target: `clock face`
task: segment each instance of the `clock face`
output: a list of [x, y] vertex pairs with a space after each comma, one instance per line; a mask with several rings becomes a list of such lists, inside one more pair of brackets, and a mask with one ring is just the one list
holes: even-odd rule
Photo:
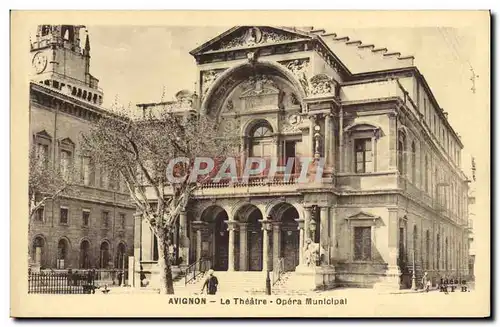
[[33, 58], [32, 64], [35, 70], [38, 74], [42, 73], [45, 69], [47, 65], [48, 61], [46, 56], [43, 53], [37, 52]]

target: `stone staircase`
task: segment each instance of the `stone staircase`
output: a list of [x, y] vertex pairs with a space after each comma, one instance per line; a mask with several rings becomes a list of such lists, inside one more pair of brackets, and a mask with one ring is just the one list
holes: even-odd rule
[[[225, 271], [217, 271], [213, 274], [218, 278], [219, 284], [218, 293], [232, 294], [242, 294], [246, 293], [257, 294], [265, 294], [266, 280], [266, 274], [260, 271], [256, 272], [250, 271], [246, 271], [242, 272], [238, 271], [229, 272]], [[186, 284], [184, 278], [177, 281], [174, 285], [174, 289], [180, 293], [199, 294], [202, 288], [204, 282], [207, 277], [207, 273], [199, 275], [193, 280]]]

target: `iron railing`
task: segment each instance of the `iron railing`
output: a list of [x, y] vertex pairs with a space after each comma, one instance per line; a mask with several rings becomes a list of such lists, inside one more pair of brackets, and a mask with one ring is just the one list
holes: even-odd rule
[[202, 258], [188, 266], [185, 271], [185, 284], [187, 284], [191, 281], [196, 279], [199, 275], [203, 274], [211, 268], [211, 260], [207, 258]]
[[77, 272], [73, 272], [70, 270], [66, 272], [29, 272], [28, 279], [28, 293], [33, 294], [88, 294], [95, 293], [95, 274], [93, 271]]
[[282, 257], [280, 258], [279, 258], [277, 262], [276, 267], [273, 267], [273, 283], [272, 281], [273, 286], [280, 280], [285, 271], [284, 266], [284, 258]]

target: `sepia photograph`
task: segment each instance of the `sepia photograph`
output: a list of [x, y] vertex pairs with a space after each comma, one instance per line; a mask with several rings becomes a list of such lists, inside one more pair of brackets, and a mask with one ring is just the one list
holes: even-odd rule
[[53, 12], [11, 11], [12, 70], [19, 72], [12, 78], [11, 137], [11, 199], [11, 316], [21, 317], [307, 317], [490, 317], [490, 15], [489, 11], [383, 12], [272, 12], [273, 19], [261, 12], [104, 12]]

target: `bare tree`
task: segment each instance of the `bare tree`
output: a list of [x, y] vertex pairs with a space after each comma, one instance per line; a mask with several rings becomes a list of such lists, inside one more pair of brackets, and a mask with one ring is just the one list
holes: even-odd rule
[[[237, 147], [237, 138], [226, 135], [222, 135], [217, 121], [207, 116], [198, 114], [192, 110], [178, 112], [164, 107], [156, 111], [149, 111], [137, 120], [129, 110], [114, 110], [112, 115], [100, 118], [83, 137], [82, 146], [87, 155], [93, 158], [94, 162], [107, 170], [119, 172], [128, 188], [131, 196], [143, 218], [150, 226], [157, 238], [160, 274], [160, 294], [174, 294], [170, 255], [168, 249], [171, 242], [171, 233], [181, 212], [185, 209], [194, 191], [206, 180], [211, 178], [211, 173], [196, 181], [191, 178], [195, 158], [208, 157], [216, 160], [232, 154]], [[188, 159], [173, 166], [175, 180], [168, 178], [169, 164], [176, 158]], [[149, 195], [154, 195], [154, 201]]]

